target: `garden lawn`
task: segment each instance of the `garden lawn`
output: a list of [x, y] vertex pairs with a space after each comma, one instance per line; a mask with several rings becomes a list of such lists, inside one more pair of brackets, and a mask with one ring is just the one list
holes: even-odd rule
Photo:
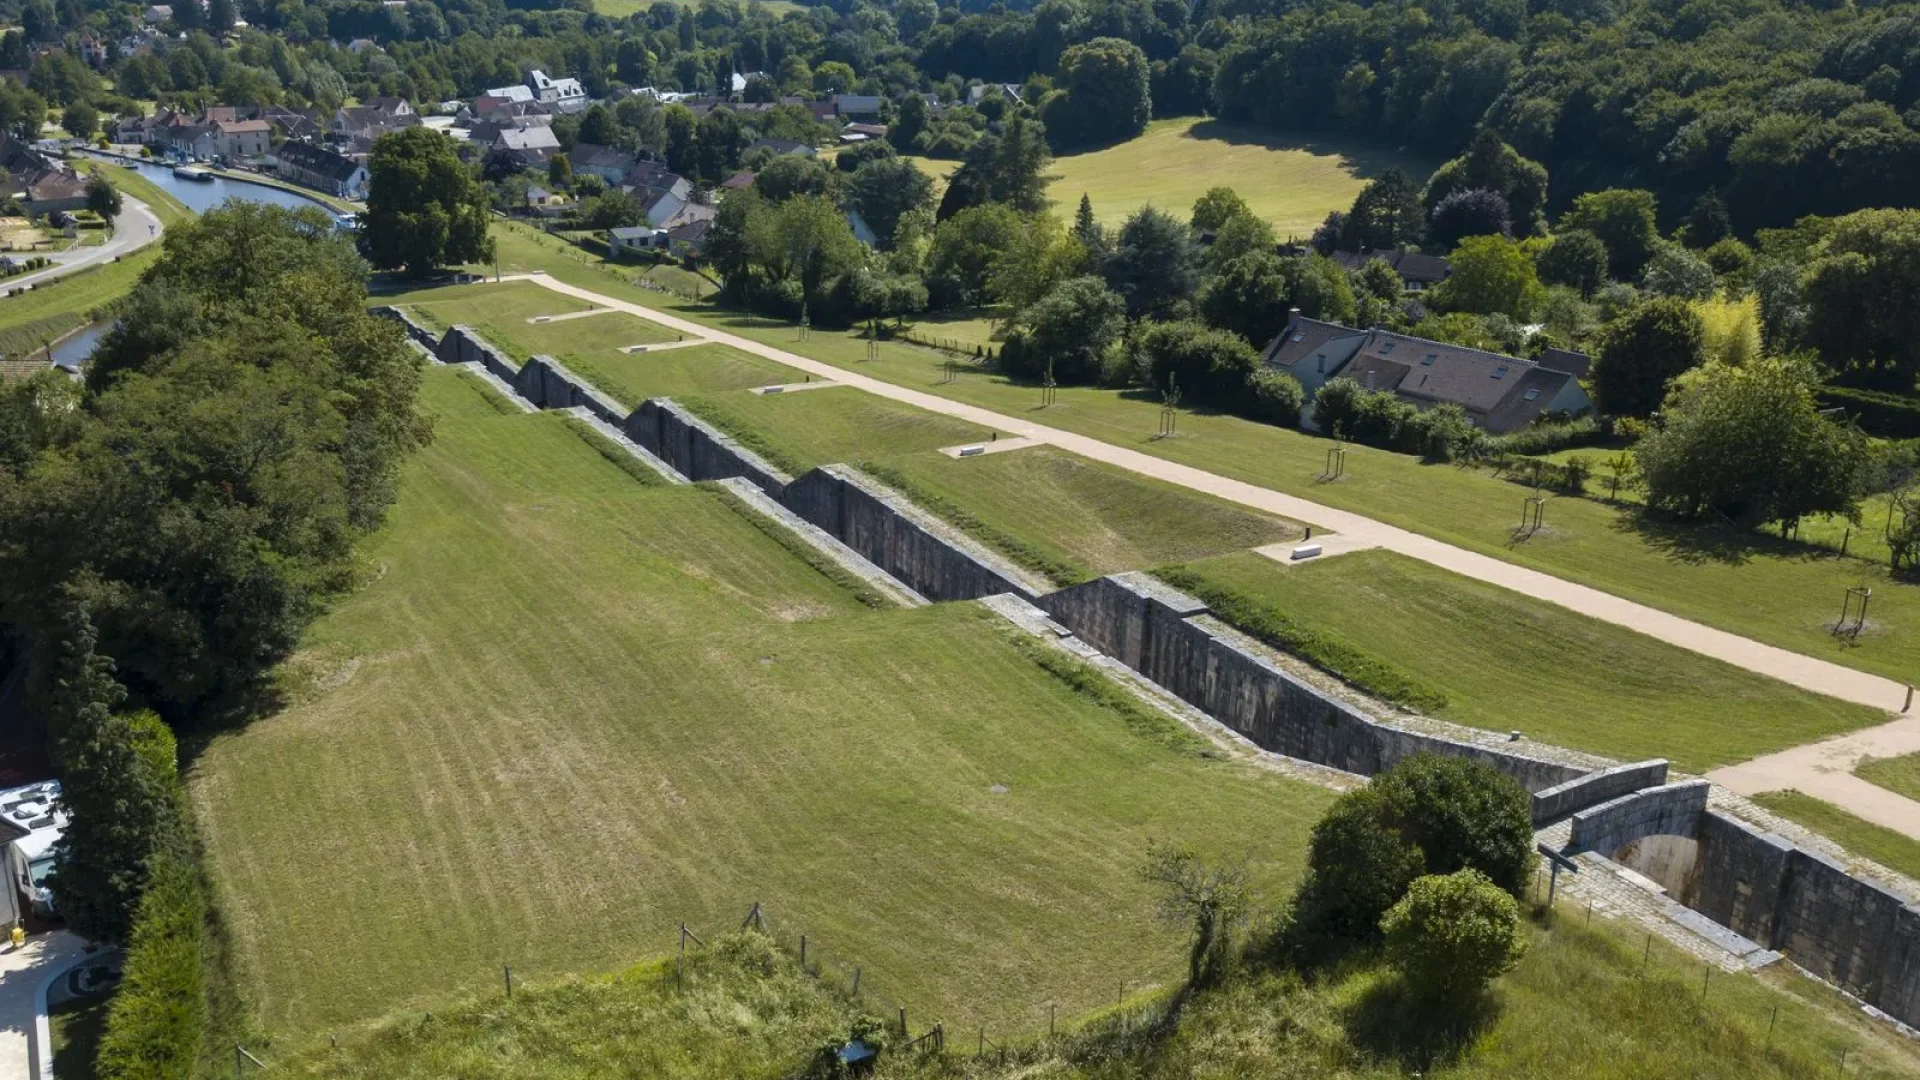
[[1862, 819], [1835, 805], [1794, 790], [1758, 794], [1752, 797], [1752, 801], [1779, 815], [1838, 843], [1853, 853], [1867, 858], [1908, 877], [1920, 879], [1920, 842], [1903, 834]]
[[1678, 768], [1694, 773], [1885, 720], [1878, 711], [1829, 699], [1571, 612], [1386, 551], [1370, 550], [1288, 567], [1254, 554], [1227, 555], [1188, 566], [1209, 581], [1255, 598], [1294, 622], [1326, 632], [1443, 692], [1449, 701], [1435, 715], [1475, 727], [1498, 731], [1521, 730], [1528, 738], [1628, 760], [1666, 757]]
[[[1411, 456], [1349, 445], [1345, 477], [1336, 483], [1319, 483], [1332, 440], [1200, 410], [1181, 412], [1177, 438], [1157, 439], [1160, 405], [1152, 396], [1091, 388], [1060, 388], [1055, 406], [1041, 410], [1038, 389], [964, 364], [957, 381], [945, 382], [948, 354], [902, 343], [882, 342], [878, 358], [868, 361], [865, 341], [854, 334], [814, 330], [805, 342], [791, 326], [770, 327], [703, 304], [688, 304], [632, 287], [597, 261], [518, 226], [497, 228], [503, 267], [547, 269], [562, 280], [676, 313], [867, 375], [1036, 421], [1368, 516], [1456, 545], [1562, 577], [1734, 633], [1906, 682], [1920, 669], [1920, 586], [1891, 579], [1882, 565], [1751, 532], [1644, 522], [1628, 509], [1583, 498], [1548, 496], [1545, 529], [1524, 540], [1514, 536], [1527, 488], [1479, 469], [1423, 464]], [[1832, 635], [1847, 588], [1864, 584], [1874, 588], [1870, 626], [1855, 639]]]
[[1853, 771], [1857, 776], [1871, 783], [1911, 799], [1920, 800], [1920, 754], [1910, 754], [1895, 757], [1866, 760]]
[[1332, 796], [1208, 752], [1183, 728], [1077, 687], [979, 604], [874, 612], [793, 556], [722, 493], [706, 487], [639, 486], [555, 415], [518, 415], [463, 371], [429, 371], [424, 404], [436, 416], [435, 441], [408, 465], [390, 522], [367, 550], [368, 583], [313, 626], [284, 676], [288, 706], [242, 730], [218, 735], [192, 757], [189, 784], [243, 983], [279, 1054], [324, 1045], [324, 1031], [498, 987], [503, 963], [528, 980], [617, 967], [673, 948], [682, 919], [698, 932], [735, 926], [755, 901], [782, 927], [809, 932], [814, 950], [863, 967], [866, 988], [952, 1027], [1032, 1028], [1053, 1000], [1065, 1016], [1182, 969], [1180, 935], [1153, 920], [1150, 893], [1135, 875], [1150, 837], [1193, 842], [1214, 857], [1246, 858], [1262, 891], [1279, 896], [1298, 876], [1306, 830]]
[[[1434, 165], [1354, 140], [1315, 136], [1287, 136], [1212, 120], [1186, 118], [1153, 121], [1143, 135], [1109, 148], [1056, 158], [1050, 167], [1048, 192], [1055, 213], [1070, 219], [1083, 193], [1090, 197], [1096, 217], [1112, 226], [1143, 206], [1151, 205], [1186, 221], [1195, 201], [1211, 187], [1230, 186], [1244, 199], [1255, 214], [1271, 223], [1279, 236], [1306, 239], [1331, 210], [1347, 210], [1366, 181], [1393, 166], [1402, 167], [1420, 184]], [[941, 162], [949, 172], [957, 163]]]
[[[805, 376], [790, 368], [725, 345], [694, 345], [643, 353], [628, 354], [609, 349], [558, 355], [576, 374], [630, 409], [648, 398], [716, 392], [801, 381]], [[591, 322], [606, 316], [578, 321]]]

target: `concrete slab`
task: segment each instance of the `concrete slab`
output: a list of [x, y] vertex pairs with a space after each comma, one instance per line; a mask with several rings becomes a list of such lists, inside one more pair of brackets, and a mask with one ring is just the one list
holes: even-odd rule
[[528, 317], [527, 322], [531, 324], [540, 324], [570, 320], [611, 313], [617, 309], [609, 308], [593, 308], [583, 311], [571, 312], [553, 315], [547, 315]]
[[752, 388], [751, 393], [758, 395], [789, 393], [838, 387], [844, 384], [828, 380], [817, 380], [807, 382], [772, 385]]
[[[1366, 537], [1353, 534], [1316, 532], [1311, 540], [1301, 540], [1278, 543], [1255, 548], [1256, 553], [1285, 566], [1319, 562], [1347, 553], [1381, 547], [1381, 543]], [[1319, 547], [1319, 553], [1303, 558], [1295, 558], [1295, 550], [1304, 547]]]
[[697, 337], [692, 337], [674, 341], [633, 345], [621, 347], [620, 352], [631, 355], [636, 354], [650, 353], [711, 343], [709, 339]]
[[1041, 441], [1033, 438], [1021, 437], [1011, 437], [942, 448], [938, 452], [953, 458], [965, 458], [1017, 450], [1032, 446], [1041, 445]]
[[39, 1080], [50, 1075], [50, 1068], [43, 1070], [42, 1063], [51, 1061], [51, 1046], [48, 1040], [45, 1013], [45, 993], [53, 979], [84, 957], [84, 941], [65, 929], [31, 936], [22, 948], [0, 952], [0, 1080]]

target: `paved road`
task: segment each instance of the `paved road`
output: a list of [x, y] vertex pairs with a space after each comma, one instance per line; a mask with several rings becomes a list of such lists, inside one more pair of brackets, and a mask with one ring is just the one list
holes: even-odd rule
[[2, 946], [0, 953], [0, 1080], [40, 1080], [32, 1040], [37, 1012], [38, 989], [48, 977], [70, 966], [83, 956], [83, 941], [65, 929], [33, 935], [18, 952]]
[[[1904, 684], [1729, 633], [1583, 585], [1456, 546], [1359, 515], [1084, 436], [904, 387], [538, 274], [508, 277], [531, 281], [555, 292], [627, 312], [691, 335], [696, 335], [877, 395], [1001, 431], [1266, 512], [1331, 529], [1361, 546], [1381, 547], [1466, 576], [1500, 586], [1811, 691], [1895, 713], [1903, 709], [1909, 689]], [[1829, 757], [1857, 757], [1866, 748], [1905, 746], [1920, 751], [1920, 719], [1902, 718], [1881, 726], [1718, 771], [1711, 776], [1742, 795], [1794, 786], [1835, 802], [1868, 819], [1920, 839], [1920, 804], [1831, 771]]]
[[116, 220], [114, 234], [102, 245], [91, 247], [75, 247], [64, 252], [50, 253], [46, 256], [55, 261], [55, 266], [30, 274], [0, 280], [0, 289], [15, 289], [28, 284], [41, 284], [73, 272], [108, 261], [116, 256], [124, 256], [160, 239], [164, 227], [159, 218], [141, 201], [123, 195], [122, 213]]

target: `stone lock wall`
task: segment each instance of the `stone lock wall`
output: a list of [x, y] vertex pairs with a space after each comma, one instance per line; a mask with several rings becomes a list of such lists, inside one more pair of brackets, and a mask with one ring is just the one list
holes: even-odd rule
[[374, 315], [390, 319], [401, 323], [409, 338], [431, 352], [437, 347], [439, 337], [405, 310], [396, 306], [388, 305], [370, 309]]
[[743, 477], [777, 500], [791, 481], [791, 477], [685, 409], [676, 402], [665, 398], [645, 401], [621, 423], [629, 438], [666, 461], [693, 481]]

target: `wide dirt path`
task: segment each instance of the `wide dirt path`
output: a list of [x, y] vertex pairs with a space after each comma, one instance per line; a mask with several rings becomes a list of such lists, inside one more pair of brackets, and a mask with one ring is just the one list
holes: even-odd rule
[[[1494, 584], [1802, 688], [1893, 713], [1904, 709], [1909, 687], [1885, 678], [1741, 637], [1579, 584], [1446, 543], [1366, 517], [1063, 430], [893, 384], [648, 307], [610, 297], [538, 273], [508, 277], [533, 282], [553, 291], [622, 311], [896, 401], [1038, 442], [1256, 509], [1325, 528], [1469, 577]], [[1920, 719], [1903, 717], [1888, 724], [1775, 754], [1710, 774], [1713, 779], [1742, 794], [1793, 787], [1842, 806], [1864, 818], [1920, 839], [1920, 804], [1858, 780], [1846, 772], [1860, 756], [1884, 756], [1879, 747], [1906, 746], [1920, 751]]]

